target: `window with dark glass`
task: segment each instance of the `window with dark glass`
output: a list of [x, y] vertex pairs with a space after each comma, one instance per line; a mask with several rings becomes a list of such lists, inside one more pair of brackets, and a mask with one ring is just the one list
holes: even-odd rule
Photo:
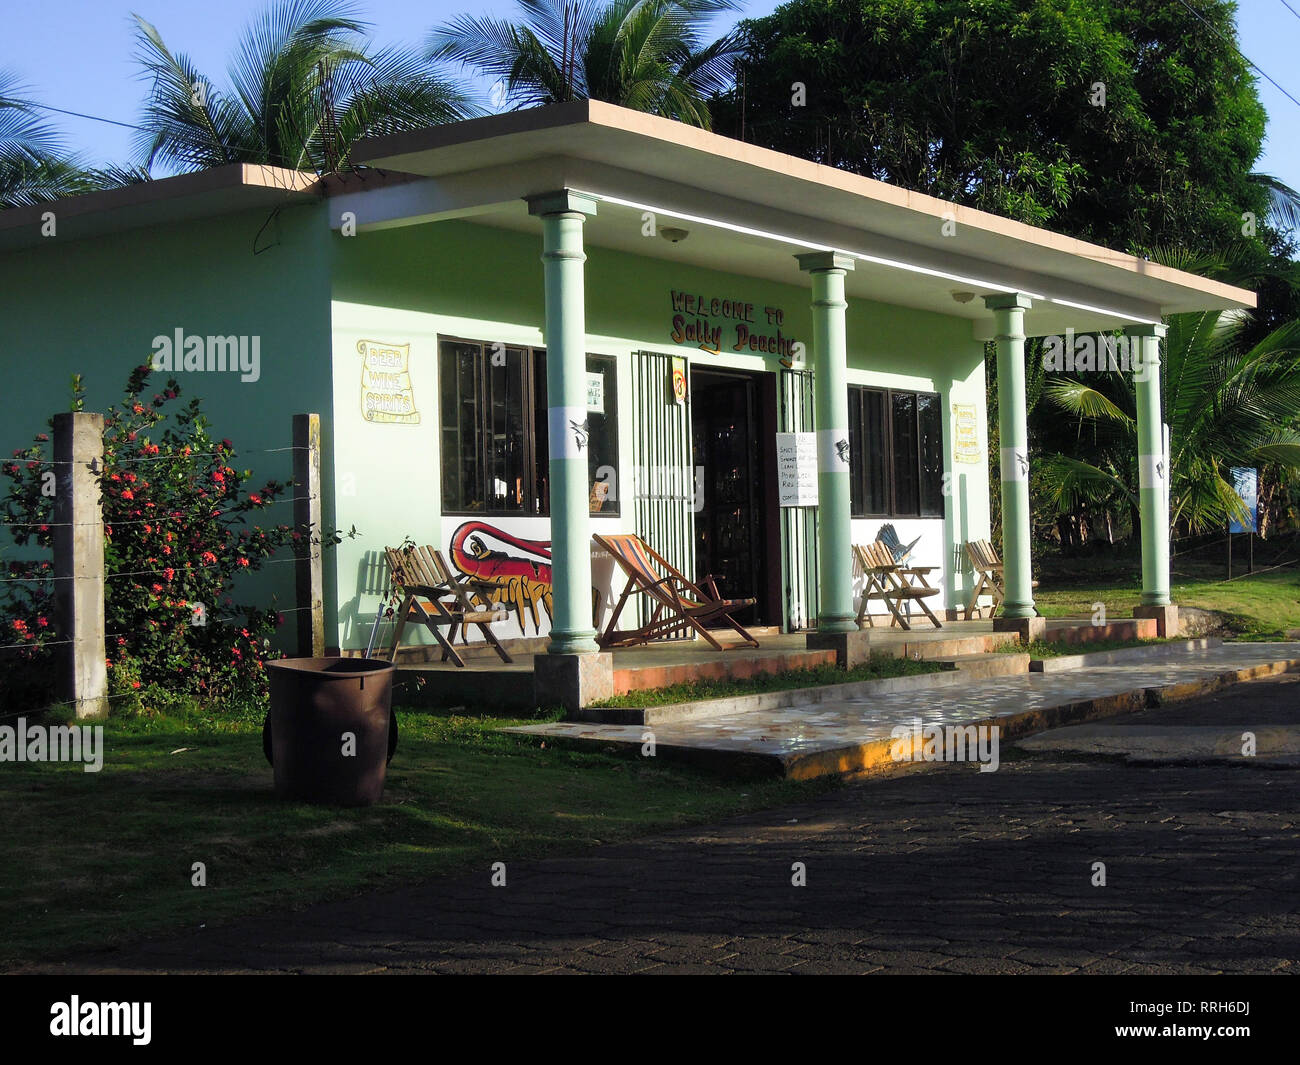
[[849, 393], [851, 510], [853, 517], [919, 517], [942, 516], [944, 512], [942, 487], [944, 467], [940, 397], [936, 394], [850, 386]]
[[[439, 355], [443, 510], [448, 513], [545, 515], [549, 513], [549, 459], [547, 437], [546, 351], [523, 347], [504, 347], [487, 342], [441, 339]], [[600, 356], [587, 356], [589, 490], [592, 513], [618, 514], [618, 499], [613, 487], [617, 465], [617, 396], [615, 360]]]

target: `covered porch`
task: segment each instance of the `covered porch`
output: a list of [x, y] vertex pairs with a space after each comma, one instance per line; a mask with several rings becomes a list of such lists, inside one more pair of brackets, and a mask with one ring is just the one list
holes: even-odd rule
[[[545, 409], [537, 414], [536, 436], [546, 444], [546, 535], [529, 542], [545, 543], [548, 630], [544, 651], [498, 673], [531, 670], [548, 700], [576, 709], [613, 692], [616, 675], [685, 668], [704, 674], [726, 659], [740, 669], [774, 655], [850, 666], [885, 648], [1044, 635], [1033, 599], [1024, 351], [1026, 337], [1123, 329], [1137, 380], [1143, 562], [1142, 614], [1162, 636], [1177, 634], [1176, 610], [1169, 598], [1166, 445], [1160, 406], [1161, 316], [1183, 311], [1254, 306], [1253, 294], [1147, 261], [649, 116], [591, 100], [366, 141], [354, 157], [390, 173], [371, 187], [331, 197], [331, 224], [363, 245], [371, 232], [460, 222], [533, 239], [544, 279]], [[690, 413], [643, 403], [674, 350], [731, 360], [708, 365], [698, 381], [760, 371], [776, 374], [767, 415], [753, 419], [755, 448], [775, 432], [815, 433], [815, 503], [753, 519], [774, 548], [751, 571], [773, 601], [761, 619], [773, 629], [756, 652], [677, 645], [609, 653], [595, 642], [591, 534], [598, 521], [587, 453], [592, 316], [638, 318], [636, 274], [622, 279], [627, 307], [593, 306], [589, 258], [599, 250], [680, 272], [659, 344], [636, 343], [627, 356], [636, 370], [638, 402], [619, 434], [633, 446], [634, 461], [673, 465], [689, 484], [693, 464]], [[865, 412], [850, 408], [850, 389], [870, 371], [875, 351], [891, 351], [894, 375], [905, 379], [907, 359], [928, 360], [927, 384], [942, 405], [940, 466], [932, 471], [922, 449], [918, 477], [935, 472], [943, 498], [928, 515], [922, 488], [915, 514], [935, 529], [925, 562], [939, 565], [948, 618], [970, 587], [961, 546], [989, 535], [982, 344], [997, 346], [997, 442], [1006, 602], [992, 622], [948, 622], [938, 632], [883, 635], [857, 626], [851, 548], [896, 512], [860, 498], [873, 489], [862, 455], [872, 453]], [[679, 568], [695, 576], [689, 494], [656, 492], [627, 475], [619, 526], [668, 551], [680, 540]], [[709, 277], [775, 282], [807, 292], [806, 332], [791, 332], [779, 308], [710, 286]], [[978, 393], [973, 417], [974, 457], [958, 463], [958, 407]], [[659, 327], [636, 321], [617, 336], [640, 337]], [[891, 473], [890, 500], [906, 487]], [[493, 672], [474, 663], [463, 675]]]

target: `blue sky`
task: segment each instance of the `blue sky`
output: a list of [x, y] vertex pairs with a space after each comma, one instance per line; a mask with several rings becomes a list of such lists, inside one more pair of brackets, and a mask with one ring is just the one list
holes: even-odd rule
[[[134, 121], [144, 89], [133, 61], [132, 10], [154, 23], [172, 48], [189, 53], [200, 69], [223, 75], [227, 58], [250, 16], [263, 8], [263, 0], [222, 0], [218, 3], [197, 3], [187, 0], [71, 0], [38, 0], [10, 5], [4, 17], [6, 32], [0, 47], [0, 66], [16, 72], [43, 104], [125, 122]], [[1239, 0], [1240, 45], [1246, 56], [1300, 100], [1300, 20], [1282, 0]], [[420, 41], [430, 27], [464, 10], [508, 16], [515, 8], [512, 2], [500, 0], [372, 0], [361, 7], [379, 42]], [[1268, 139], [1258, 167], [1300, 189], [1300, 108], [1261, 77], [1259, 91], [1270, 118]], [[89, 162], [128, 161], [131, 130], [63, 115], [51, 115], [71, 146]], [[743, 15], [762, 15], [776, 8], [776, 0], [740, 0]], [[1290, 6], [1300, 12], [1300, 0], [1289, 0]]]

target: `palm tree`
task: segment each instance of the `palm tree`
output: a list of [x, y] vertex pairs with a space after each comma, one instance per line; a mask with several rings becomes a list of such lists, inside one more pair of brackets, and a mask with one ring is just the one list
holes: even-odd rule
[[[1250, 339], [1252, 320], [1249, 312], [1211, 311], [1170, 315], [1166, 320], [1168, 330], [1161, 370], [1164, 415], [1171, 433], [1170, 493], [1172, 525], [1196, 534], [1222, 528], [1230, 517], [1245, 518], [1245, 511], [1228, 478], [1228, 467], [1272, 464], [1291, 474], [1300, 471], [1300, 321], [1289, 321], [1256, 341]], [[1043, 388], [1049, 402], [1078, 418], [1088, 460], [1057, 453], [1044, 462], [1045, 485], [1050, 501], [1061, 514], [1085, 507], [1127, 502], [1135, 518], [1138, 513], [1136, 403], [1134, 382], [1123, 371], [1109, 370], [1088, 380], [1056, 379]], [[1209, 258], [1178, 250], [1153, 256], [1158, 262], [1245, 286], [1271, 274], [1294, 286], [1300, 283], [1300, 265], [1284, 270], [1262, 265], [1247, 252]]]
[[26, 90], [11, 72], [0, 70], [0, 208], [15, 207], [47, 202], [90, 187], [86, 173], [64, 153], [59, 137], [51, 127], [39, 117], [37, 105], [26, 94]]
[[172, 53], [155, 27], [136, 15], [138, 60], [152, 83], [136, 145], [147, 165], [158, 161], [183, 172], [238, 162], [268, 164], [325, 174], [347, 168], [350, 149], [357, 139], [462, 119], [477, 113], [459, 90], [438, 76], [433, 66], [414, 50], [394, 48], [371, 51], [351, 5], [330, 0], [277, 0], [249, 25], [229, 69], [230, 90], [222, 91], [182, 53]]
[[507, 98], [517, 107], [531, 107], [587, 97], [671, 118], [706, 129], [711, 125], [706, 99], [729, 86], [732, 60], [739, 48], [733, 34], [704, 45], [704, 24], [713, 16], [736, 8], [731, 0], [518, 0], [523, 20], [516, 22], [464, 14], [432, 32], [427, 42], [429, 58], [458, 61], [503, 84]]
[[1277, 230], [1300, 231], [1300, 193], [1276, 177], [1261, 173], [1253, 173], [1248, 176], [1251, 182], [1264, 188], [1269, 196], [1267, 219]]

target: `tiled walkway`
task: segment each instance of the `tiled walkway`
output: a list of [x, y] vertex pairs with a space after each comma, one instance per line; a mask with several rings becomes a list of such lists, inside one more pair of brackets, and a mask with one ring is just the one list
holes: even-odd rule
[[[924, 724], [960, 724], [997, 719], [1140, 691], [1209, 680], [1223, 673], [1287, 661], [1300, 662], [1300, 643], [1236, 643], [1195, 651], [1171, 649], [1144, 660], [1049, 674], [1029, 674], [973, 681], [968, 685], [880, 695], [864, 698], [658, 724], [653, 727], [655, 744], [664, 747], [763, 755], [782, 759], [887, 741], [893, 728], [920, 717]], [[647, 726], [560, 722], [518, 728], [511, 731], [546, 737], [642, 745]]]

